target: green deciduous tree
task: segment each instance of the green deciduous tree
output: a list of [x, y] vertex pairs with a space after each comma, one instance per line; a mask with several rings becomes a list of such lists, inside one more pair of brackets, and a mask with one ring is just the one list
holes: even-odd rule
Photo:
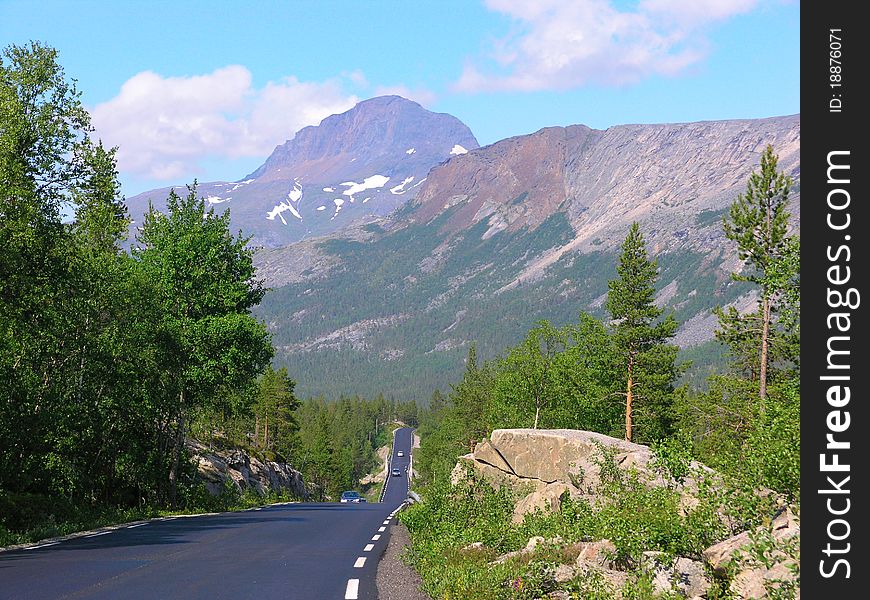
[[175, 505], [178, 473], [191, 410], [212, 401], [220, 388], [243, 385], [257, 375], [272, 356], [271, 342], [264, 326], [250, 315], [250, 309], [258, 303], [265, 291], [254, 277], [252, 250], [247, 247], [247, 239], [230, 235], [228, 212], [217, 216], [213, 209], [206, 210], [204, 200], [197, 197], [195, 182], [184, 198], [170, 191], [165, 215], [151, 208], [138, 237], [138, 247], [133, 251], [143, 270], [154, 283], [162, 316], [163, 359], [166, 370], [164, 404], [162, 408], [162, 429], [171, 436], [168, 446], [173, 450], [169, 475], [169, 500]]
[[[526, 337], [521, 343], [510, 350], [500, 364], [500, 375], [497, 379], [500, 398], [524, 414], [533, 413], [532, 428], [537, 429], [542, 411], [554, 403], [557, 393], [558, 379], [556, 375], [558, 354], [564, 350], [566, 342], [564, 332], [554, 327], [547, 320], [538, 322], [528, 333]], [[525, 410], [527, 405], [532, 410]]]
[[[649, 259], [642, 234], [637, 223], [633, 223], [623, 244], [617, 268], [618, 278], [610, 281], [606, 305], [613, 321], [613, 338], [622, 368], [625, 385], [625, 439], [631, 442], [633, 431], [634, 401], [638, 399], [639, 381], [649, 378], [669, 364], [663, 348], [666, 342], [676, 332], [677, 324], [670, 314], [659, 322], [663, 310], [654, 305], [655, 283], [658, 275], [656, 262]], [[671, 353], [672, 359], [663, 381], [655, 388], [668, 387], [672, 384], [673, 362], [675, 354]], [[660, 363], [654, 368], [650, 368], [649, 361]]]

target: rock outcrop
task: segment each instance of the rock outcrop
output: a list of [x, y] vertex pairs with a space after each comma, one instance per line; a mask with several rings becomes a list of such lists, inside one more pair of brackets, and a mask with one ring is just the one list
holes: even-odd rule
[[224, 492], [228, 484], [240, 492], [251, 489], [262, 495], [270, 492], [287, 492], [301, 499], [308, 499], [309, 493], [300, 472], [292, 468], [289, 464], [259, 459], [240, 449], [224, 450], [214, 450], [196, 441], [188, 440], [187, 448], [197, 469], [197, 475], [211, 494], [218, 495]]
[[[682, 496], [682, 506], [687, 510], [697, 502], [697, 481], [688, 476], [680, 485], [665, 480], [655, 467], [653, 452], [647, 447], [587, 431], [563, 430], [497, 429], [471, 453], [460, 457], [452, 475], [452, 482], [457, 486], [470, 469], [496, 487], [507, 485], [524, 494], [515, 506], [512, 523], [521, 524], [527, 515], [537, 510], [550, 511], [559, 510], [565, 494], [573, 498], [582, 498], [593, 504], [601, 500], [596, 494], [602, 479], [602, 451], [607, 449], [618, 469], [631, 469], [647, 486], [675, 485]], [[699, 557], [671, 556], [655, 551], [644, 552], [640, 564], [634, 567], [649, 574], [656, 593], [697, 600], [705, 598], [713, 586], [713, 576], [725, 578], [735, 599], [767, 598], [772, 590], [789, 590], [799, 598], [799, 518], [787, 508], [783, 508], [770, 523], [723, 540], [704, 550]], [[619, 592], [629, 579], [629, 572], [613, 562], [617, 549], [609, 539], [573, 542], [535, 536], [522, 549], [502, 555], [492, 562], [500, 563], [535, 553], [541, 547], [560, 547], [567, 556], [577, 556], [572, 564], [559, 565], [554, 575], [557, 582], [565, 582], [581, 575], [602, 580], [618, 599]], [[694, 462], [694, 470], [713, 471]], [[770, 490], [759, 490], [760, 495], [770, 494]]]
[[[746, 531], [716, 544], [703, 552], [704, 561], [718, 574], [726, 574], [729, 570], [735, 573], [730, 585], [730, 591], [738, 598], [766, 598], [770, 590], [785, 587], [793, 587], [798, 583], [794, 568], [799, 568], [799, 561], [793, 556], [777, 548], [788, 547], [790, 541], [797, 546], [800, 533], [800, 521], [787, 507], [774, 519], [769, 527], [759, 527], [751, 532]], [[755, 539], [763, 543], [756, 544]]]
[[603, 448], [614, 452], [613, 460], [620, 469], [634, 468], [642, 480], [654, 485], [663, 485], [664, 481], [657, 475], [650, 465], [653, 455], [649, 448], [593, 432], [574, 430], [499, 429], [494, 431], [489, 440], [485, 440], [476, 446], [474, 452], [461, 457], [452, 475], [454, 485], [464, 474], [467, 465], [497, 487], [506, 484], [515, 488], [528, 490], [527, 495], [517, 504], [513, 519], [515, 523], [522, 522], [525, 515], [537, 509], [554, 510], [559, 509], [561, 496], [566, 493], [573, 497], [586, 496], [593, 500], [594, 491], [601, 482], [601, 455]]

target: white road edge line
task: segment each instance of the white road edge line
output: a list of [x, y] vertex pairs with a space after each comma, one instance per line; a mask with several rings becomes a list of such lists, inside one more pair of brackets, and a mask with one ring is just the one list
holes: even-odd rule
[[345, 600], [357, 600], [358, 598], [359, 579], [349, 579], [347, 585], [345, 595]]
[[379, 540], [381, 536], [379, 534], [375, 534], [371, 539], [373, 540], [371, 541], [377, 541]]
[[56, 545], [60, 543], [58, 542], [49, 542], [51, 543], [47, 543], [35, 546], [31, 546], [30, 548], [26, 548], [26, 550], [30, 550], [43, 548]]
[[354, 564], [354, 568], [362, 568], [364, 565], [366, 561], [366, 557], [358, 557], [355, 562]]
[[127, 528], [135, 528], [143, 526], [148, 525], [147, 521], [146, 523], [143, 523], [135, 524], [127, 526]]
[[89, 538], [97, 537], [111, 533], [111, 531], [103, 531], [105, 532], [100, 532], [84, 536], [84, 537]]
[[364, 552], [368, 552], [372, 550], [374, 548], [374, 544], [367, 544], [364, 549]]

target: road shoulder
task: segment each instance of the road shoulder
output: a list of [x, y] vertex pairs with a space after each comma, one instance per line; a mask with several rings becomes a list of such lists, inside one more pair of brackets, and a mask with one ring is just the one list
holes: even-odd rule
[[379, 600], [432, 600], [430, 596], [420, 590], [422, 581], [418, 573], [410, 566], [404, 563], [401, 559], [402, 552], [411, 545], [409, 532], [403, 523], [398, 522], [391, 528], [389, 541], [385, 552], [378, 565], [376, 580]]

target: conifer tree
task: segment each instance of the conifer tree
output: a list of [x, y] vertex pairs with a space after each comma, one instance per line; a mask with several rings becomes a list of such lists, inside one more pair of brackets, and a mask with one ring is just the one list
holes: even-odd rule
[[792, 180], [782, 172], [777, 171], [778, 158], [769, 144], [762, 153], [759, 170], [752, 172], [745, 192], [731, 205], [728, 217], [723, 220], [723, 227], [726, 238], [736, 243], [739, 257], [748, 268], [746, 273], [732, 273], [732, 279], [754, 283], [760, 286], [759, 327], [755, 328], [749, 319], [741, 318], [734, 309], [718, 312], [720, 319], [720, 338], [731, 344], [757, 348], [757, 373], [750, 360], [750, 369], [759, 381], [759, 396], [763, 406], [767, 393], [773, 304], [782, 290], [781, 266], [793, 254], [787, 233], [787, 206]]
[[625, 439], [631, 442], [633, 431], [633, 414], [639, 377], [643, 375], [642, 366], [645, 358], [658, 348], [663, 347], [676, 331], [677, 324], [671, 315], [657, 323], [664, 311], [654, 305], [657, 263], [648, 257], [644, 240], [636, 221], [631, 226], [623, 245], [617, 268], [618, 278], [608, 282], [609, 291], [606, 304], [613, 323], [613, 336], [625, 380]]

